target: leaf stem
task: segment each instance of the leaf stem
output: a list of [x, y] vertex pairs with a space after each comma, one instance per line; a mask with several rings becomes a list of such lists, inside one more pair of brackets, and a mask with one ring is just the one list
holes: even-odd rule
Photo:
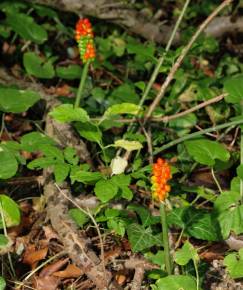
[[222, 194], [222, 189], [219, 182], [216, 177], [213, 167], [211, 169], [211, 173], [215, 183], [217, 186], [220, 193]]
[[89, 65], [90, 64], [90, 60], [88, 60], [85, 64], [83, 69], [81, 77], [79, 86], [78, 91], [76, 97], [74, 108], [78, 108], [80, 104], [80, 102], [83, 92], [85, 82], [87, 77]]
[[193, 262], [196, 274], [196, 289], [199, 290], [199, 275], [197, 263], [195, 259], [193, 259]]
[[165, 258], [165, 267], [168, 274], [169, 275], [171, 275], [172, 271], [171, 259], [170, 254], [169, 244], [168, 235], [168, 227], [167, 223], [166, 214], [165, 204], [166, 203], [162, 202], [160, 204], [160, 212], [162, 228], [162, 233], [164, 250]]
[[243, 124], [243, 119], [239, 120], [237, 120], [230, 122], [229, 122], [216, 126], [212, 127], [196, 132], [183, 136], [164, 145], [159, 148], [156, 149], [153, 154], [155, 155], [165, 150], [178, 144], [187, 140], [195, 138], [208, 133], [226, 128], [231, 126], [233, 127], [238, 125]]

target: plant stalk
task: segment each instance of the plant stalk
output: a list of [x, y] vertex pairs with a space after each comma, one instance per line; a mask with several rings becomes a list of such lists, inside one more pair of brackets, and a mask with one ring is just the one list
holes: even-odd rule
[[160, 206], [160, 212], [162, 228], [162, 233], [164, 250], [165, 260], [165, 267], [166, 271], [170, 276], [172, 273], [172, 265], [171, 261], [169, 244], [168, 233], [168, 229], [166, 215], [165, 203], [161, 201]]
[[83, 69], [81, 77], [79, 86], [78, 91], [76, 97], [74, 108], [78, 108], [80, 104], [80, 102], [83, 92], [84, 87], [88, 72], [89, 64], [90, 64], [90, 60], [88, 60], [85, 64]]

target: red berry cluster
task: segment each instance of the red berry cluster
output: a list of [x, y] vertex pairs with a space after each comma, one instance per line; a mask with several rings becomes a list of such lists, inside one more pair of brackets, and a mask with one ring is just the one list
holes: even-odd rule
[[86, 19], [79, 19], [76, 25], [75, 36], [76, 41], [77, 41], [80, 53], [81, 58], [84, 63], [88, 61], [89, 60], [94, 60], [95, 56], [95, 52], [94, 43], [93, 38], [94, 40], [94, 35], [92, 30], [92, 26], [89, 20], [90, 19], [84, 18]]
[[158, 158], [156, 163], [153, 166], [153, 174], [151, 178], [152, 188], [152, 197], [160, 201], [164, 201], [167, 197], [170, 190], [170, 185], [167, 184], [168, 180], [170, 180], [172, 176], [171, 177], [171, 172], [169, 164], [164, 160], [162, 158]]

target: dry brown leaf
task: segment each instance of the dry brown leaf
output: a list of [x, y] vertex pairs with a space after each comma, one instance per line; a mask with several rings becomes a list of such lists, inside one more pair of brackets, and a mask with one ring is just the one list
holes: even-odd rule
[[65, 258], [67, 259], [63, 259], [53, 263], [47, 266], [42, 269], [39, 275], [40, 278], [52, 275], [54, 273], [63, 267], [69, 260], [69, 258]]
[[23, 263], [30, 265], [33, 267], [35, 266], [35, 264], [41, 260], [43, 260], [46, 256], [48, 251], [48, 247], [42, 248], [44, 249], [36, 250], [35, 251], [35, 247], [32, 245], [30, 245], [26, 250], [24, 254], [23, 261]]
[[63, 84], [65, 85], [56, 88], [56, 94], [59, 96], [69, 96], [71, 92], [70, 90], [70, 86], [66, 84]]
[[56, 290], [60, 282], [60, 279], [57, 277], [49, 276], [45, 276], [47, 277], [36, 277], [34, 281], [34, 289], [37, 290]]
[[57, 240], [59, 239], [58, 236], [50, 226], [43, 226], [44, 233], [47, 240], [50, 241], [52, 239], [57, 239]]
[[69, 264], [66, 268], [65, 270], [61, 271], [59, 271], [53, 274], [53, 276], [59, 277], [62, 278], [77, 278], [81, 276], [83, 274], [82, 270], [73, 264]]

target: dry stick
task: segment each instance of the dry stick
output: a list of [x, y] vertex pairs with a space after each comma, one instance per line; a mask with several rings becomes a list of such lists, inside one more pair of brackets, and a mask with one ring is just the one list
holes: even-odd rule
[[159, 103], [163, 97], [165, 93], [167, 88], [173, 79], [176, 72], [182, 63], [185, 57], [191, 48], [193, 44], [201, 33], [213, 19], [216, 15], [220, 12], [234, 0], [225, 0], [222, 4], [217, 7], [207, 18], [199, 27], [198, 29], [192, 37], [187, 46], [185, 46], [177, 60], [171, 69], [165, 81], [161, 87], [159, 92], [154, 100], [150, 106], [145, 116], [144, 124], [145, 123], [146, 123]]
[[58, 185], [56, 182], [55, 185], [56, 187], [62, 195], [74, 205], [86, 215], [91, 219], [97, 231], [100, 242], [101, 252], [102, 267], [103, 269], [104, 275], [106, 275], [105, 263], [104, 252], [104, 246], [102, 236], [98, 225], [95, 219], [91, 213], [90, 213], [89, 209], [85, 210], [81, 207], [72, 199], [67, 196]]

